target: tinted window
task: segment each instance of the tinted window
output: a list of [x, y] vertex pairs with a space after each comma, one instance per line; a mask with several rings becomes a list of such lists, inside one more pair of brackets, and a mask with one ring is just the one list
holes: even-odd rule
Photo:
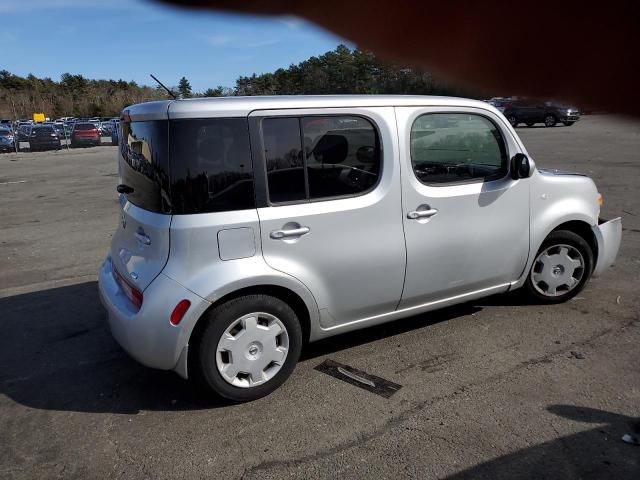
[[86, 123], [82, 124], [76, 124], [74, 128], [76, 130], [92, 130], [96, 128], [95, 125], [89, 123]]
[[[120, 152], [122, 157], [121, 168], [122, 182], [135, 190], [126, 196], [130, 202], [146, 210], [154, 212], [170, 213], [170, 202], [168, 194], [169, 189], [167, 143], [167, 121], [146, 121], [144, 122], [126, 122], [122, 124], [122, 135], [120, 139]], [[78, 124], [75, 128], [79, 129], [85, 124]]]
[[435, 113], [419, 116], [411, 127], [410, 145], [412, 165], [417, 178], [424, 184], [435, 184], [467, 181], [477, 179], [491, 180], [505, 176], [507, 169], [507, 155], [504, 141], [499, 129], [490, 121], [484, 117], [472, 114], [459, 114]]
[[262, 124], [268, 180], [269, 198], [273, 203], [335, 197], [362, 193], [370, 189], [377, 183], [381, 164], [379, 144], [376, 130], [370, 122], [360, 117], [342, 116], [310, 116], [301, 118], [277, 118], [265, 119]]
[[273, 118], [263, 120], [262, 125], [263, 141], [266, 164], [269, 195], [271, 202], [283, 202], [300, 200], [306, 198], [305, 179], [301, 145], [300, 126], [298, 118]]
[[370, 122], [361, 117], [327, 116], [325, 117], [307, 117], [302, 119], [302, 128], [304, 139], [309, 190], [309, 197], [313, 199], [336, 196], [359, 194], [370, 189], [377, 183], [380, 167], [380, 154], [376, 131]]
[[227, 119], [190, 119], [170, 121], [171, 193], [173, 207], [176, 214], [228, 211], [255, 208], [252, 168], [247, 119]]

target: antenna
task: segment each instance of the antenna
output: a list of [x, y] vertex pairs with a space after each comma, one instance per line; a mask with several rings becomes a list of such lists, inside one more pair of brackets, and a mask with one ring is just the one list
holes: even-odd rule
[[155, 80], [164, 90], [166, 90], [169, 95], [175, 100], [177, 100], [177, 98], [175, 94], [161, 82], [152, 74], [150, 74], [151, 78]]

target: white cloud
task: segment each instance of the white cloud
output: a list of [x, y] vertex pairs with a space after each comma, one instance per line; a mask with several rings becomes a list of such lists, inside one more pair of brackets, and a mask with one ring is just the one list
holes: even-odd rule
[[289, 16], [285, 16], [277, 19], [277, 20], [291, 30], [300, 30], [304, 26], [306, 22], [298, 17]]
[[228, 45], [234, 41], [238, 40], [238, 37], [232, 35], [226, 34], [215, 34], [209, 35], [202, 36], [205, 42], [212, 46], [217, 47]]

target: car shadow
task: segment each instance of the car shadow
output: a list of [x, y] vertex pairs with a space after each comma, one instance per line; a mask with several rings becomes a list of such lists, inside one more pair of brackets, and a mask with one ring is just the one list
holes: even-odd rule
[[[637, 446], [625, 444], [620, 440], [623, 434], [630, 431], [632, 423], [640, 420], [618, 414], [586, 407], [566, 405], [553, 405], [546, 408], [549, 412], [562, 418], [576, 422], [598, 425], [593, 428], [529, 447], [478, 465], [448, 477], [448, 480], [488, 480], [507, 479], [514, 480], [543, 479], [547, 480], [577, 478], [584, 480], [616, 479], [621, 480], [640, 478], [640, 451]], [[526, 437], [526, 432], [521, 433]]]
[[23, 405], [36, 409], [87, 412], [136, 413], [142, 410], [184, 410], [213, 408], [226, 405], [222, 401], [208, 398], [200, 394], [192, 384], [183, 380], [174, 373], [146, 368], [131, 359], [114, 341], [107, 325], [105, 312], [99, 300], [97, 282], [88, 282], [0, 299], [0, 311], [4, 313], [0, 318], [0, 393]]
[[[97, 282], [88, 282], [4, 298], [0, 299], [0, 311], [4, 312], [0, 320], [0, 393], [23, 405], [37, 409], [88, 412], [136, 413], [142, 410], [185, 410], [206, 409], [229, 406], [228, 402], [208, 397], [189, 382], [182, 379], [172, 372], [154, 370], [140, 365], [129, 357], [114, 341], [107, 325], [105, 312], [99, 300]], [[476, 312], [481, 309], [470, 304], [464, 304], [431, 313], [342, 335], [308, 345], [304, 349], [301, 361], [309, 361], [317, 357]]]
[[[4, 312], [0, 319], [0, 392], [19, 403], [36, 409], [93, 412], [136, 413], [141, 410], [181, 410], [206, 409], [229, 406], [228, 402], [210, 397], [174, 373], [146, 368], [130, 358], [114, 341], [107, 325], [105, 312], [99, 300], [97, 282], [88, 282], [4, 298], [0, 299], [0, 311]], [[471, 315], [482, 310], [484, 305], [498, 305], [523, 304], [512, 293], [458, 305], [393, 322], [343, 334], [304, 346], [301, 362], [425, 327], [455, 318]]]

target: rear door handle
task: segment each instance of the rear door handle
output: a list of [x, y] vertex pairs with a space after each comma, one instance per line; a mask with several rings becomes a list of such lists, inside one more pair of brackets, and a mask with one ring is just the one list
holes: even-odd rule
[[286, 238], [299, 237], [306, 234], [310, 232], [310, 227], [300, 227], [295, 229], [285, 229], [272, 231], [269, 236], [273, 239], [282, 239]]
[[430, 218], [438, 213], [438, 209], [430, 209], [432, 208], [425, 210], [417, 210], [411, 211], [407, 213], [407, 218], [410, 219], [414, 220], [426, 218]]

